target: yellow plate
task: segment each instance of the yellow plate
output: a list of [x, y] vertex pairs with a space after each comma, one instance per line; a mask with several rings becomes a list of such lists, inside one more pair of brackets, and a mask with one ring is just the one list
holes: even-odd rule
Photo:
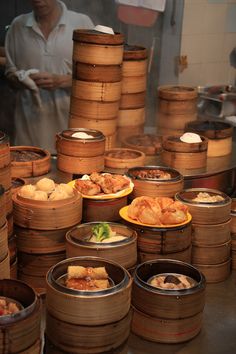
[[[86, 195], [82, 194], [82, 197], [88, 199], [104, 200], [108, 199], [119, 198], [129, 195], [132, 191], [133, 190], [133, 186], [132, 181], [130, 187], [127, 188], [116, 193], [110, 194], [103, 194], [91, 196]], [[77, 180], [72, 180], [67, 184], [74, 188], [75, 182]]]
[[169, 225], [159, 224], [155, 224], [153, 225], [149, 224], [145, 224], [138, 221], [130, 218], [128, 215], [128, 207], [130, 206], [126, 206], [122, 208], [121, 208], [119, 212], [120, 216], [125, 220], [131, 223], [142, 226], [156, 228], [172, 228], [182, 226], [188, 224], [192, 219], [192, 217], [190, 213], [187, 213], [187, 219], [186, 221], [182, 223]]

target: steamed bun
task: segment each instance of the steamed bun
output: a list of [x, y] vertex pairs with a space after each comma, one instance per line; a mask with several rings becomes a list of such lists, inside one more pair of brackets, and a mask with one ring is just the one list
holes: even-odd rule
[[48, 178], [43, 178], [39, 180], [36, 184], [36, 186], [37, 190], [44, 191], [48, 193], [51, 193], [55, 188], [55, 184], [53, 180]]
[[46, 201], [48, 200], [48, 196], [46, 192], [44, 191], [42, 191], [36, 190], [34, 194], [33, 198], [30, 199], [37, 200]]
[[37, 188], [33, 185], [29, 184], [30, 185], [25, 185], [21, 187], [18, 193], [21, 197], [28, 198], [32, 199], [34, 196], [36, 189]]
[[65, 190], [68, 195], [69, 196], [73, 196], [74, 192], [73, 186], [72, 188], [70, 185], [64, 183], [60, 183], [56, 188], [56, 190], [60, 189]]
[[59, 189], [54, 191], [50, 194], [49, 199], [50, 201], [54, 201], [53, 200], [55, 201], [58, 200], [67, 199], [69, 197], [66, 191], [65, 190], [61, 190]]

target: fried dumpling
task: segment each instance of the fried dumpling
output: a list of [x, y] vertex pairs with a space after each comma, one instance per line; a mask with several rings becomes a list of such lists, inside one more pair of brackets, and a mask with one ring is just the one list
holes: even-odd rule
[[135, 199], [131, 203], [128, 208], [128, 216], [133, 219], [137, 220], [142, 223], [154, 225], [160, 223], [161, 209], [160, 205], [156, 202], [154, 198], [142, 196]]

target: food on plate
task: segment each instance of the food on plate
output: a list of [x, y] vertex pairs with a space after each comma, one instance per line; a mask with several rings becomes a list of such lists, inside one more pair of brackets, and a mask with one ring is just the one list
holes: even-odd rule
[[171, 179], [171, 175], [170, 173], [165, 171], [166, 170], [154, 169], [140, 169], [142, 170], [133, 171], [132, 174], [135, 178], [144, 179]]
[[180, 290], [192, 288], [192, 287], [197, 285], [197, 283], [195, 280], [188, 276], [180, 274], [171, 273], [169, 274], [161, 274], [151, 277], [148, 281], [148, 283], [154, 287], [166, 290]]
[[107, 194], [111, 194], [116, 193], [120, 191], [129, 187], [130, 185], [130, 180], [122, 175], [106, 173], [100, 173], [94, 172], [87, 178], [89, 179], [77, 179], [75, 182], [75, 188], [85, 195], [92, 196], [98, 195], [102, 193]]
[[55, 184], [53, 180], [48, 178], [43, 178], [39, 180], [36, 184], [36, 189], [41, 190], [39, 191], [44, 191], [48, 193], [51, 193], [55, 188]]
[[22, 186], [18, 191], [18, 195], [24, 198], [25, 198], [42, 201], [53, 201], [65, 199], [70, 198], [72, 197], [74, 193], [74, 189], [70, 186], [66, 184], [62, 183], [60, 184], [56, 184], [52, 179], [46, 178], [44, 178], [40, 180], [34, 185], [31, 184]]
[[113, 231], [108, 223], [98, 223], [100, 224], [96, 224], [92, 229], [92, 235], [88, 240], [88, 241], [98, 243], [107, 243], [120, 241], [125, 239], [125, 237], [121, 235], [117, 235], [115, 231]]
[[171, 225], [178, 224], [182, 223], [186, 221], [188, 217], [188, 210], [187, 206], [181, 203], [170, 198], [163, 197], [159, 197], [155, 198], [145, 196], [141, 196], [134, 199], [128, 207], [127, 213], [129, 218], [136, 220], [144, 224], [157, 225]]
[[19, 306], [13, 301], [4, 297], [0, 297], [0, 316], [2, 316], [11, 315], [19, 312], [20, 310]]
[[198, 202], [209, 202], [211, 203], [223, 201], [225, 199], [220, 195], [210, 195], [209, 193], [205, 192], [199, 192], [195, 198], [191, 200]]
[[94, 267], [72, 266], [68, 266], [67, 274], [67, 278], [65, 283], [68, 288], [79, 290], [83, 290], [96, 291], [106, 289], [110, 287], [108, 276], [105, 267]]
[[200, 136], [198, 134], [190, 132], [187, 132], [183, 134], [180, 138], [181, 141], [187, 143], [197, 143], [202, 142], [202, 140]]

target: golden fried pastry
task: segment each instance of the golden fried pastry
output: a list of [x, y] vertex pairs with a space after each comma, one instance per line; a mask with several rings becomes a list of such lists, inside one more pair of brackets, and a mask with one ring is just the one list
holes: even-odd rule
[[104, 174], [100, 174], [96, 172], [95, 172], [90, 175], [91, 182], [92, 181], [100, 186], [102, 190], [105, 194], [110, 194], [115, 193], [128, 187], [130, 183], [128, 179], [121, 175], [109, 174], [110, 173]]
[[172, 198], [166, 197], [156, 197], [155, 199], [159, 204], [162, 210], [163, 209], [164, 209], [171, 205], [174, 201]]
[[160, 223], [161, 212], [161, 208], [159, 204], [159, 203], [156, 202], [154, 198], [142, 196], [135, 199], [131, 203], [128, 208], [128, 216], [133, 219], [145, 224], [150, 224], [152, 225]]
[[91, 196], [96, 195], [102, 192], [100, 186], [89, 180], [81, 180], [77, 179], [75, 183], [75, 188], [80, 192], [85, 195]]

